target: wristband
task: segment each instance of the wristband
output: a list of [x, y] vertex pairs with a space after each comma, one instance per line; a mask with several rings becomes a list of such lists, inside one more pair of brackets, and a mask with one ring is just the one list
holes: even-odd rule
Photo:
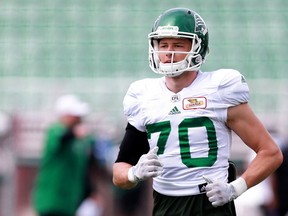
[[243, 193], [248, 189], [246, 182], [242, 177], [240, 177], [234, 181], [229, 184], [232, 185], [235, 191], [235, 193], [236, 197], [235, 198], [241, 195]]
[[133, 173], [133, 167], [131, 167], [130, 169], [129, 167], [128, 174], [128, 180], [132, 183], [137, 183], [138, 182], [136, 177]]

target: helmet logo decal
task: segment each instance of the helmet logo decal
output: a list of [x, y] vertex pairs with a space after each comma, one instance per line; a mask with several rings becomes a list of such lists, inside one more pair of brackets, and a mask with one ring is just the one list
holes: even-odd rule
[[157, 34], [163, 36], [176, 36], [178, 34], [179, 28], [178, 26], [159, 26], [156, 31]]
[[195, 32], [199, 32], [203, 34], [204, 35], [206, 34], [208, 30], [203, 19], [197, 14], [194, 14], [195, 24]]

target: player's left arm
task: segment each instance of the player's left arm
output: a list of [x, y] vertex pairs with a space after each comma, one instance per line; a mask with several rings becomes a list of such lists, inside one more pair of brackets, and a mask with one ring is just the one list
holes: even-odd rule
[[228, 108], [227, 121], [227, 126], [235, 132], [242, 140], [242, 141], [256, 153], [256, 157], [252, 161], [247, 168], [247, 170], [243, 173], [241, 177], [245, 180], [248, 188], [255, 186], [266, 178], [271, 174], [281, 165], [283, 158], [281, 151], [264, 126], [253, 112], [247, 102], [233, 107]]
[[252, 111], [247, 103], [242, 103], [242, 104], [228, 108], [227, 121], [227, 126], [235, 132], [243, 141], [249, 147], [256, 153], [256, 156], [242, 175], [238, 178], [230, 183], [221, 182], [210, 179], [204, 175], [203, 178], [207, 181], [206, 192], [207, 197], [214, 207], [221, 206], [230, 201], [234, 200], [248, 189], [256, 185], [262, 181], [275, 171], [280, 165], [283, 159], [282, 153], [263, 125]]

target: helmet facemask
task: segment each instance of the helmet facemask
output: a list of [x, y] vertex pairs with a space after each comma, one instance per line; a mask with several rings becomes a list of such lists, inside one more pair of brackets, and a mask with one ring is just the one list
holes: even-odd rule
[[[149, 63], [152, 70], [156, 73], [171, 77], [179, 76], [181, 74], [186, 71], [198, 71], [204, 60], [199, 53], [201, 49], [201, 39], [195, 34], [189, 36], [175, 37], [176, 38], [189, 38], [192, 42], [191, 49], [189, 52], [171, 51], [159, 51], [158, 47], [159, 41], [162, 37], [149, 37]], [[170, 53], [172, 56], [171, 63], [162, 63], [159, 58], [159, 53]], [[174, 62], [174, 58], [175, 54], [186, 54], [186, 57], [182, 60], [178, 62]], [[149, 36], [153, 34], [151, 33]], [[171, 38], [173, 37], [168, 37]]]

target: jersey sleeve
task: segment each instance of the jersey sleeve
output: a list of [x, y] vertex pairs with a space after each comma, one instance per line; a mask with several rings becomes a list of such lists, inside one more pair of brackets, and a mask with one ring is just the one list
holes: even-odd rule
[[137, 164], [138, 161], [141, 156], [141, 155], [146, 154], [149, 150], [149, 145], [146, 132], [142, 132], [138, 130], [130, 124], [128, 122], [126, 129], [126, 131], [119, 148], [119, 152], [117, 158], [115, 162], [125, 162], [130, 164], [133, 165]]
[[141, 97], [143, 90], [142, 83], [139, 81], [135, 81], [137, 82], [132, 83], [129, 88], [124, 98], [123, 103], [124, 113], [126, 117], [128, 122], [133, 126], [140, 131], [144, 132], [146, 131], [143, 122], [143, 113], [141, 109], [141, 104], [142, 100]]
[[224, 70], [223, 77], [220, 83], [219, 89], [218, 89], [223, 103], [224, 103], [229, 107], [238, 105], [249, 101], [249, 88], [247, 83], [244, 77], [241, 73], [236, 70]]

